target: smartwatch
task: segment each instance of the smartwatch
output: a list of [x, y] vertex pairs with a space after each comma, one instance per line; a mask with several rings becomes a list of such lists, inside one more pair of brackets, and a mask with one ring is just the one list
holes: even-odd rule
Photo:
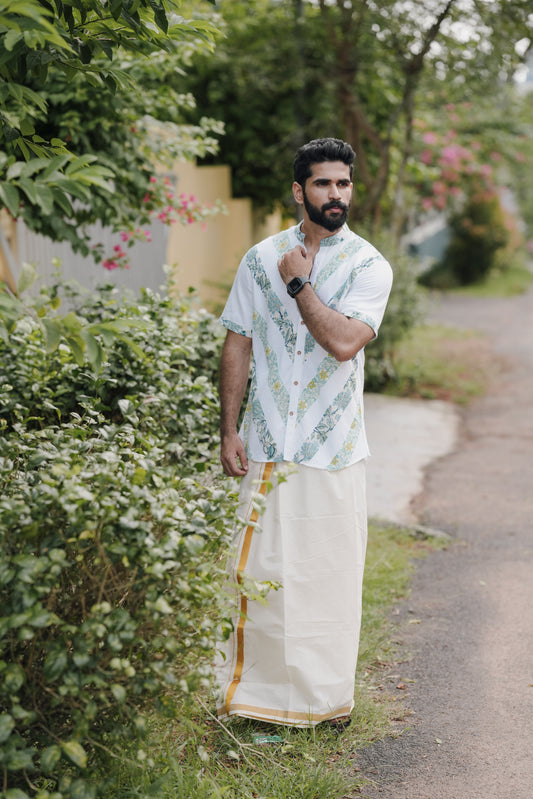
[[307, 283], [311, 284], [310, 278], [306, 276], [292, 278], [287, 285], [287, 291], [290, 297], [294, 298], [303, 288]]

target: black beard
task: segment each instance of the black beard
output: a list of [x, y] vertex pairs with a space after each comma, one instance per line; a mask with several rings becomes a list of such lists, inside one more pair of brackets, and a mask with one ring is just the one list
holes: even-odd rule
[[[345, 224], [348, 216], [349, 206], [340, 201], [331, 201], [325, 204], [320, 208], [312, 204], [308, 199], [304, 190], [303, 197], [304, 205], [310, 220], [314, 223], [324, 228], [330, 232], [338, 231]], [[330, 208], [338, 208], [342, 210], [342, 215], [335, 217], [330, 217], [325, 214]]]

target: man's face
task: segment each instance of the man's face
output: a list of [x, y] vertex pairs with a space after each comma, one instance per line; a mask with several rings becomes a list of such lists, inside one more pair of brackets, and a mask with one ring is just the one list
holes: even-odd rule
[[340, 229], [346, 221], [350, 205], [353, 187], [350, 177], [350, 167], [342, 162], [335, 161], [312, 164], [312, 175], [306, 180], [305, 187], [301, 187], [301, 195], [304, 206], [310, 221], [332, 232]]

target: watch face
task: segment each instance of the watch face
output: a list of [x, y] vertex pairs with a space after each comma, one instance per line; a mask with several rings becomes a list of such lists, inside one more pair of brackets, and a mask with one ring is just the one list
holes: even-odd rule
[[296, 296], [305, 284], [306, 281], [299, 277], [294, 277], [287, 285], [287, 291], [290, 297], [293, 298]]
[[304, 276], [302, 277], [296, 277], [291, 280], [287, 285], [287, 291], [290, 297], [294, 298], [307, 283], [311, 283], [309, 277]]

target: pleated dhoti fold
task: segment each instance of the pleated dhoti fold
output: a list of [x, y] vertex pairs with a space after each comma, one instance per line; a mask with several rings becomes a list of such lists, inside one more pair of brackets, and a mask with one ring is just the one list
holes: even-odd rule
[[[350, 713], [353, 706], [354, 682], [360, 633], [362, 586], [367, 535], [367, 522], [364, 460], [338, 471], [321, 470], [301, 465], [250, 462], [248, 475], [242, 480], [240, 513], [243, 523], [236, 535], [235, 552], [229, 572], [231, 582], [236, 586], [236, 611], [233, 634], [222, 646], [216, 669], [219, 694], [216, 707], [221, 718], [236, 715], [289, 725], [314, 726], [322, 721]], [[264, 601], [248, 599], [240, 589], [246, 582], [243, 575], [257, 581], [275, 584]], [[265, 510], [259, 517], [255, 509], [258, 492], [265, 494]], [[287, 470], [286, 481], [278, 479]]]

